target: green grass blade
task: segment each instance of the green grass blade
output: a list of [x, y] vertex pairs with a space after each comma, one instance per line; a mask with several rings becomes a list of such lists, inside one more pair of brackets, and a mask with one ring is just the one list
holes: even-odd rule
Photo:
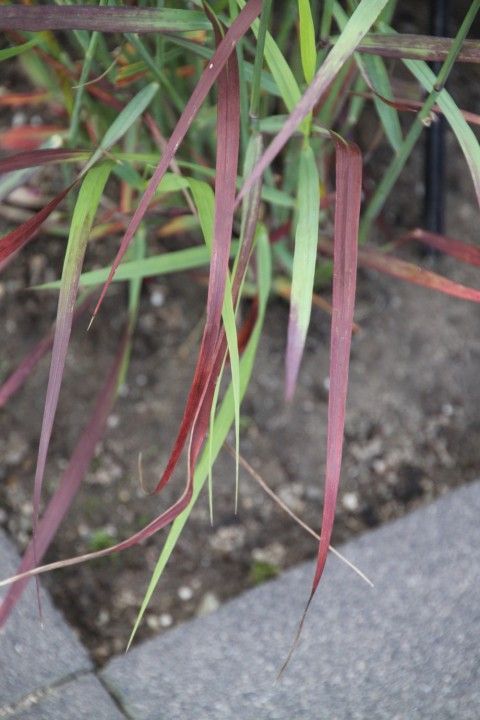
[[[445, 81], [461, 48], [462, 42], [480, 6], [480, 0], [475, 0], [468, 11], [452, 45], [449, 53], [441, 68], [438, 78], [423, 61], [404, 60], [405, 64], [428, 92], [430, 93], [413, 123], [398, 152], [381, 180], [364, 213], [361, 225], [360, 238], [362, 242], [367, 239], [371, 224], [379, 214], [383, 206], [424, 128], [423, 122], [428, 116], [435, 103], [437, 103], [452, 128], [463, 151], [474, 183], [477, 199], [480, 205], [480, 146], [474, 134], [450, 94], [442, 88]], [[390, 30], [387, 25], [381, 28]]]
[[220, 387], [222, 381], [225, 364], [225, 359], [224, 361], [216, 383], [212, 401], [212, 406], [210, 414], [208, 445], [208, 499], [210, 520], [212, 527], [214, 522], [213, 501], [213, 471], [214, 459], [213, 442], [215, 431], [215, 419], [218, 403]]
[[304, 76], [307, 84], [310, 84], [315, 74], [316, 60], [315, 29], [310, 4], [310, 0], [298, 0], [299, 22], [300, 44], [301, 59]]
[[154, 82], [148, 85], [139, 92], [127, 105], [116, 118], [105, 134], [99, 146], [90, 159], [84, 169], [82, 174], [86, 173], [103, 155], [107, 151], [123, 136], [132, 125], [141, 115], [149, 105], [159, 88], [159, 84]]
[[237, 207], [245, 195], [258, 180], [294, 133], [301, 126], [303, 121], [313, 109], [321, 96], [329, 87], [343, 65], [354, 52], [363, 37], [368, 31], [385, 5], [388, 0], [362, 0], [356, 8], [345, 27], [336, 43], [319, 69], [311, 83], [299, 101], [291, 112], [282, 129], [274, 138], [261, 157], [237, 197], [236, 203]]
[[[222, 318], [225, 330], [230, 361], [232, 383], [235, 412], [235, 433], [236, 449], [239, 450], [240, 418], [240, 394], [239, 357], [236, 325], [232, 294], [231, 278], [227, 276], [222, 312]], [[210, 186], [200, 181], [191, 180], [190, 185], [195, 204], [198, 210], [200, 223], [206, 244], [209, 249], [212, 247], [215, 205], [214, 194]], [[235, 497], [235, 510], [237, 509], [238, 487], [238, 460], [236, 464], [235, 485], [236, 490]], [[215, 401], [212, 405], [212, 412], [215, 412]], [[208, 485], [211, 489], [211, 477]], [[221, 374], [217, 386], [220, 384]], [[215, 394], [219, 395], [216, 389]]]
[[224, 301], [222, 311], [222, 316], [227, 342], [228, 351], [230, 362], [231, 380], [234, 402], [234, 424], [236, 456], [235, 461], [235, 514], [237, 513], [238, 507], [239, 477], [239, 462], [238, 458], [240, 445], [240, 405], [241, 401], [240, 392], [240, 362], [238, 346], [238, 341], [232, 292], [232, 285], [229, 277], [227, 277]]
[[198, 212], [200, 225], [202, 230], [204, 240], [209, 252], [211, 252], [214, 227], [214, 214], [215, 202], [214, 193], [211, 187], [205, 182], [194, 179], [189, 179], [189, 184], [193, 199]]
[[[480, 204], [480, 147], [477, 138], [450, 94], [446, 90], [442, 90], [437, 97], [436, 101], [451, 127], [463, 152], [471, 174], [479, 204]], [[436, 79], [435, 75], [425, 63], [419, 61], [405, 60], [404, 63], [425, 89], [429, 92], [433, 92]]]
[[[133, 334], [138, 315], [143, 278], [139, 277], [134, 277], [129, 281], [128, 304], [128, 334], [118, 381], [118, 386], [123, 385], [129, 366], [132, 347]], [[145, 258], [147, 247], [147, 237], [145, 225], [141, 223], [131, 247], [131, 257], [135, 260], [140, 261]]]
[[317, 251], [320, 205], [320, 189], [318, 172], [313, 151], [308, 143], [301, 150], [299, 168], [297, 203], [297, 219], [293, 265], [286, 361], [286, 385], [285, 390], [287, 400], [291, 400], [294, 393], [310, 319]]
[[79, 125], [80, 117], [80, 112], [85, 91], [85, 84], [88, 78], [91, 66], [93, 61], [100, 36], [98, 32], [93, 32], [91, 36], [85, 56], [77, 88], [70, 122], [69, 141], [71, 147], [75, 147]]
[[[210, 252], [208, 248], [199, 246], [171, 252], [139, 260], [124, 261], [119, 267], [113, 282], [121, 282], [184, 271], [208, 265], [210, 258]], [[108, 276], [110, 268], [106, 267], [81, 274], [80, 285], [85, 288], [102, 284]], [[59, 289], [61, 281], [56, 281], [36, 287], [40, 290]], [[238, 241], [232, 243], [232, 256], [238, 249]]]
[[[300, 89], [293, 73], [289, 65], [271, 34], [268, 31], [266, 34], [264, 51], [265, 59], [282, 98], [288, 110], [291, 111], [298, 102], [301, 96]], [[256, 20], [252, 25], [252, 29], [257, 37], [260, 26], [260, 21]], [[242, 9], [246, 4], [245, 0], [236, 0]]]
[[34, 38], [26, 42], [21, 44], [13, 47], [0, 50], [0, 62], [10, 59], [19, 55], [29, 50], [38, 44], [39, 40], [38, 38]]
[[[258, 279], [259, 301], [259, 314], [253, 333], [240, 361], [240, 391], [242, 398], [249, 382], [263, 325], [267, 300], [270, 291], [271, 277], [271, 262], [268, 236], [265, 228], [261, 227], [257, 234]], [[132, 641], [165, 567], [173, 551], [185, 524], [196, 502], [208, 476], [210, 457], [209, 447], [204, 450], [195, 472], [193, 495], [190, 504], [180, 516], [176, 518], [171, 527], [148, 587], [130, 637], [128, 647]], [[234, 420], [234, 401], [232, 384], [226, 394], [214, 423], [213, 444], [213, 460], [217, 456], [226, 438]]]
[[[389, 78], [384, 62], [380, 57], [374, 56], [361, 56], [357, 53], [355, 57], [357, 64], [360, 68], [364, 67], [367, 76], [376, 92], [389, 99], [393, 96]], [[394, 151], [397, 152], [402, 144], [403, 139], [399, 116], [397, 110], [391, 106], [386, 104], [378, 97], [374, 96], [374, 104], [387, 138]]]

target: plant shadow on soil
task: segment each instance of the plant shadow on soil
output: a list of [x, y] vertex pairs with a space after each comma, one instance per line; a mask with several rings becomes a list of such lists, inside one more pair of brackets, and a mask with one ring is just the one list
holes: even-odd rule
[[[360, 270], [355, 318], [361, 329], [353, 339], [344, 460], [334, 537], [335, 544], [398, 516], [477, 476], [480, 457], [480, 386], [478, 379], [480, 328], [478, 307], [374, 273]], [[126, 387], [109, 418], [108, 429], [80, 493], [49, 552], [47, 560], [69, 557], [121, 539], [143, 526], [180, 493], [186, 475], [183, 464], [160, 498], [146, 496], [139, 485], [137, 455], [142, 450], [145, 478], [152, 487], [164, 465], [179, 422], [198, 347], [205, 296], [204, 285], [185, 275], [146, 282]], [[141, 640], [185, 619], [213, 610], [219, 603], [277, 572], [315, 555], [316, 544], [241, 471], [239, 514], [234, 514], [234, 466], [229, 454], [222, 453], [214, 469], [214, 527], [210, 527], [206, 492], [201, 495], [137, 634]], [[283, 369], [288, 308], [283, 302], [271, 302], [252, 382], [242, 408], [241, 452], [285, 502], [316, 530], [321, 516], [328, 389], [329, 318], [315, 308], [294, 404], [287, 408], [283, 400]], [[166, 532], [162, 532], [143, 545], [118, 556], [45, 575], [43, 581], [99, 665], [124, 649]], [[83, 320], [74, 331], [46, 475], [46, 490], [51, 492], [68, 459], [111, 358], [122, 323], [116, 300], [124, 291], [114, 288], [91, 332], [86, 334]], [[0, 522], [22, 550], [30, 536], [32, 484], [48, 367], [46, 358], [16, 397], [7, 406], [0, 419]], [[1, 278], [0, 295], [5, 321], [3, 375], [17, 364], [49, 327], [55, 313], [55, 297], [23, 290], [50, 277], [60, 267], [61, 241], [35, 241]], [[448, 136], [447, 230], [454, 236], [475, 242], [479, 218], [468, 174], [453, 137]], [[415, 153], [386, 209], [385, 221], [396, 233], [419, 224], [422, 199], [422, 155]], [[411, 248], [401, 254], [459, 281], [478, 287], [478, 271], [442, 257], [418, 257]]]

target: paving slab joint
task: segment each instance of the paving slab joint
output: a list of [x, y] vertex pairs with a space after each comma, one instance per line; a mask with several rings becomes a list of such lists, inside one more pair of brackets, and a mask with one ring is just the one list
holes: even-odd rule
[[2, 705], [0, 708], [0, 720], [16, 715], [21, 711], [25, 711], [46, 698], [54, 691], [71, 682], [83, 677], [93, 674], [90, 670], [83, 670], [69, 674], [49, 685], [38, 688], [29, 693], [18, 701], [14, 703]]
[[[132, 715], [131, 715], [125, 707], [120, 697], [104, 678], [102, 676], [99, 671], [94, 674], [100, 683], [111, 699], [113, 703], [119, 711], [125, 716], [126, 720], [138, 720]], [[1, 720], [1, 713], [0, 715], [0, 720]]]

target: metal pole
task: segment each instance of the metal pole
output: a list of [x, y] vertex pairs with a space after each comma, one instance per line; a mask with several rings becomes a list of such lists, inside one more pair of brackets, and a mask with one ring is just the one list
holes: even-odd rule
[[[425, 159], [425, 176], [424, 223], [427, 230], [438, 233], [443, 233], [445, 224], [445, 157], [446, 153], [445, 142], [445, 119], [440, 115], [427, 131]], [[430, 31], [433, 36], [447, 36], [449, 0], [430, 0]], [[434, 73], [438, 75], [441, 63], [435, 62], [430, 65]]]

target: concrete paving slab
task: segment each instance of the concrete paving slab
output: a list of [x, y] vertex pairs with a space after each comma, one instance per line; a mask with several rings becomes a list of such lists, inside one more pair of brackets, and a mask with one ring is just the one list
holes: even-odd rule
[[[62, 616], [53, 606], [46, 592], [41, 591], [43, 618], [43, 628], [40, 622], [35, 589], [35, 584], [31, 582], [5, 626], [0, 629], [0, 707], [16, 703], [35, 690], [52, 685], [76, 673], [90, 670], [92, 666], [88, 654]], [[4, 533], [0, 531], [0, 577], [4, 578], [14, 573], [19, 561], [18, 555]], [[1, 587], [0, 598], [5, 595], [6, 589]]]
[[349, 720], [478, 720], [480, 716], [480, 521], [480, 482], [448, 494], [433, 504], [351, 542], [342, 550], [376, 582], [373, 590], [332, 556], [308, 617], [298, 649], [280, 682], [275, 682], [276, 673], [285, 659], [309, 590], [314, 568], [309, 563], [224, 605], [218, 612], [172, 630], [111, 661], [101, 675], [129, 715], [137, 720]]
[[[88, 674], [77, 678], [67, 683], [49, 690], [37, 698], [27, 698], [13, 713], [4, 716], [15, 720], [125, 720], [125, 716], [114, 704], [111, 698], [99, 681], [94, 675]], [[0, 709], [0, 719], [3, 713]]]

